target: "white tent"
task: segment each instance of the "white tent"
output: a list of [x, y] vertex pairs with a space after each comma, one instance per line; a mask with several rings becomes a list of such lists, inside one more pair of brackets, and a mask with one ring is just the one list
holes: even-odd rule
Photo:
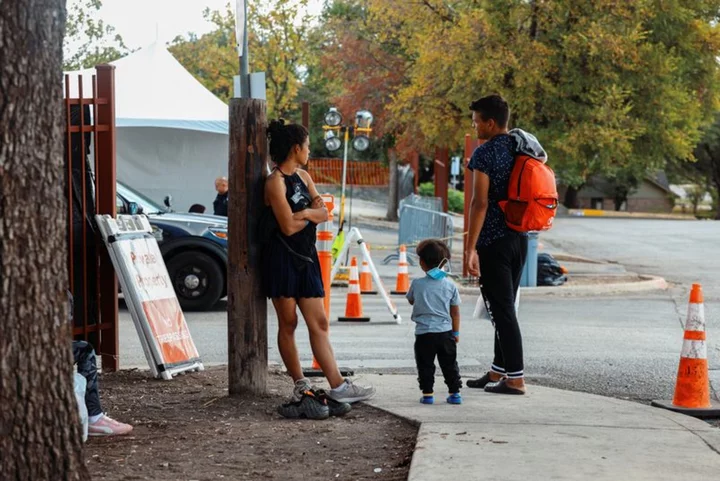
[[[227, 175], [229, 142], [228, 133], [228, 107], [201, 84], [160, 44], [155, 43], [112, 63], [115, 67], [115, 94], [117, 137], [117, 179], [160, 203], [167, 194], [172, 195], [175, 210], [185, 211], [194, 203], [204, 204], [212, 214], [212, 202], [215, 196], [214, 181], [217, 177]], [[77, 96], [77, 75], [82, 73], [84, 94], [90, 97], [93, 68], [81, 71], [67, 72], [70, 76], [71, 96]]]

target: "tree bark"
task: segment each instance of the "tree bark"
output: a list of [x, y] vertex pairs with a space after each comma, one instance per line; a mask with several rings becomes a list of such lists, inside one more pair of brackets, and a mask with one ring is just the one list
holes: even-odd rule
[[388, 151], [389, 175], [389, 185], [388, 206], [386, 216], [387, 221], [398, 221], [399, 196], [398, 194], [399, 190], [398, 181], [399, 177], [398, 173], [397, 156], [393, 150]]
[[0, 7], [0, 172], [0, 360], [0, 471], [3, 480], [89, 480], [82, 456], [82, 440], [77, 407], [73, 392], [73, 360], [71, 352], [71, 327], [68, 322], [67, 273], [67, 206], [64, 194], [66, 181], [63, 169], [63, 121], [61, 78], [62, 44], [65, 20], [65, 0], [18, 0]]
[[229, 252], [228, 275], [228, 354], [229, 394], [235, 395], [247, 392], [263, 394], [267, 391], [268, 364], [267, 301], [261, 291], [260, 245], [257, 239], [257, 226], [264, 203], [263, 196], [267, 158], [266, 101], [251, 99], [232, 99], [230, 105], [229, 223]]
[[715, 220], [720, 220], [720, 159], [715, 158], [711, 158], [711, 178], [716, 190], [716, 194], [715, 199], [718, 199], [715, 206], [716, 210]]

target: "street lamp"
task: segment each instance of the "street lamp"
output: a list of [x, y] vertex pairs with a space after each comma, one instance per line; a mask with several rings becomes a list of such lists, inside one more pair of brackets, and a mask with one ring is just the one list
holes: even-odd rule
[[[337, 150], [344, 145], [340, 210], [339, 224], [342, 228], [344, 217], [346, 181], [347, 175], [348, 147], [350, 143], [350, 135], [353, 135], [352, 145], [353, 149], [359, 152], [367, 150], [370, 145], [370, 135], [372, 131], [371, 125], [373, 121], [373, 116], [368, 110], [361, 110], [355, 113], [355, 126], [349, 126], [341, 124], [343, 119], [341, 114], [335, 107], [331, 107], [324, 116], [325, 124], [322, 129], [325, 131], [325, 145], [328, 151], [332, 152]], [[343, 134], [343, 141], [341, 138], [339, 134]]]

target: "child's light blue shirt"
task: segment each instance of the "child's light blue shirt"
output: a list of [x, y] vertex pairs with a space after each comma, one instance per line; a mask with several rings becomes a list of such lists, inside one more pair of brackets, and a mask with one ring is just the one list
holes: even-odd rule
[[461, 300], [457, 286], [448, 277], [437, 280], [427, 276], [413, 280], [406, 297], [409, 301], [413, 302], [412, 321], [416, 323], [415, 335], [452, 331], [452, 319], [450, 315], [450, 306], [460, 306]]

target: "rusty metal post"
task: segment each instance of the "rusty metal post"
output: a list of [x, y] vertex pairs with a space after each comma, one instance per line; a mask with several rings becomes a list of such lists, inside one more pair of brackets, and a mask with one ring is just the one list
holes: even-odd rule
[[[98, 103], [95, 121], [97, 126], [95, 143], [98, 157], [96, 177], [96, 205], [98, 214], [116, 216], [116, 142], [115, 119], [115, 67], [110, 65], [101, 65], [96, 67], [97, 75], [97, 89]], [[116, 371], [119, 365], [118, 306], [118, 284], [113, 265], [102, 241], [98, 239], [99, 264], [100, 308], [101, 324], [110, 326], [100, 332], [100, 343], [98, 350], [102, 356], [102, 366], [104, 371]]]
[[302, 105], [302, 124], [309, 132], [310, 126], [310, 121], [309, 102], [303, 100]]
[[444, 147], [442, 148], [436, 148], [434, 164], [435, 192], [435, 196], [441, 198], [443, 203], [443, 211], [448, 213], [448, 180], [449, 158], [449, 152], [448, 148]]
[[410, 155], [410, 161], [411, 167], [415, 173], [414, 178], [414, 193], [416, 194], [418, 193], [420, 170], [420, 157], [419, 152], [413, 151]]
[[229, 208], [229, 239], [228, 288], [228, 357], [229, 395], [237, 395], [247, 392], [263, 394], [267, 391], [268, 366], [267, 302], [261, 291], [260, 245], [257, 238], [257, 226], [264, 203], [263, 196], [267, 163], [266, 102], [261, 100], [240, 98], [230, 100]]

